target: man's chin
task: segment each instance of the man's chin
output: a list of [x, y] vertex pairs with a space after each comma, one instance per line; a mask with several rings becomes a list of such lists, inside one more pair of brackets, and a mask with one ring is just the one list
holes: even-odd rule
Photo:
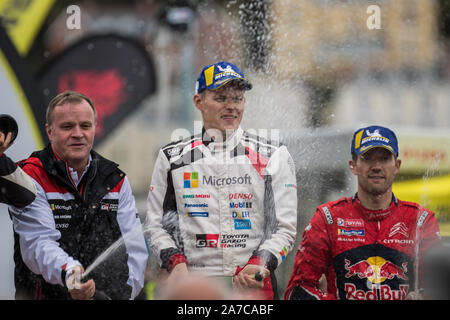
[[66, 161], [70, 163], [78, 163], [86, 161], [89, 159], [89, 153], [83, 152], [72, 152], [68, 154], [67, 153]]
[[371, 187], [373, 188], [369, 188], [369, 193], [373, 195], [374, 196], [380, 196], [384, 194], [388, 191], [388, 189], [383, 187]]

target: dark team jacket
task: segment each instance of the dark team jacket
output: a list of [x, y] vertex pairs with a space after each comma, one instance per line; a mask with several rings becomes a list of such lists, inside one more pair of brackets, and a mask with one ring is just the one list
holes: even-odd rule
[[[367, 300], [384, 300], [405, 299], [408, 293], [416, 289], [415, 281], [416, 275], [415, 270], [419, 269], [419, 279], [422, 279], [423, 255], [430, 247], [441, 244], [438, 224], [433, 213], [417, 204], [399, 200], [394, 197], [389, 209], [377, 211], [364, 209], [356, 195], [352, 198], [344, 198], [324, 204], [319, 207], [304, 231], [302, 241], [297, 252], [293, 270], [285, 294], [285, 299], [344, 299]], [[327, 292], [319, 291], [319, 279], [324, 273], [327, 281]], [[416, 244], [419, 249], [416, 253]]]
[[[56, 158], [49, 144], [44, 150], [35, 152], [27, 159], [23, 160], [20, 164], [24, 171], [40, 184], [46, 193], [55, 193], [57, 199], [47, 199], [52, 210], [56, 228], [62, 234], [58, 242], [65, 252], [86, 267], [90, 265], [104, 250], [122, 236], [117, 219], [118, 200], [110, 197], [104, 199], [107, 194], [119, 190], [124, 180], [125, 174], [119, 169], [117, 164], [102, 157], [95, 152], [91, 151], [92, 160], [89, 169], [82, 179], [78, 190], [71, 181], [66, 163]], [[18, 233], [14, 232], [15, 241], [14, 250], [16, 299], [71, 299], [66, 287], [46, 282], [42, 276], [34, 274], [25, 264], [22, 259]], [[104, 265], [91, 273], [89, 277], [95, 280], [96, 290], [101, 290], [113, 299], [130, 299], [131, 287], [127, 284], [128, 274], [127, 255], [124, 249], [114, 255], [114, 259], [109, 259]], [[65, 266], [61, 267], [61, 280], [65, 285]], [[67, 194], [73, 194], [70, 200]], [[57, 194], [66, 195], [61, 197]]]

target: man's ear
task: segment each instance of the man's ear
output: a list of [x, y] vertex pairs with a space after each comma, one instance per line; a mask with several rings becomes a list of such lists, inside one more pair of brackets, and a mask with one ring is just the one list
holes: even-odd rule
[[396, 161], [395, 167], [396, 165], [396, 170], [395, 174], [397, 174], [400, 169], [402, 161], [400, 161], [402, 160], [397, 158], [395, 161]]
[[47, 123], [45, 125], [45, 129], [50, 142], [51, 142], [52, 130], [51, 126]]
[[193, 102], [196, 108], [200, 110], [201, 112], [202, 110], [202, 102], [203, 100], [201, 95], [199, 94], [195, 94], [193, 97]]
[[356, 175], [356, 164], [354, 160], [353, 162], [352, 158], [350, 161], [349, 159], [349, 163], [348, 161], [350, 171], [355, 175]]

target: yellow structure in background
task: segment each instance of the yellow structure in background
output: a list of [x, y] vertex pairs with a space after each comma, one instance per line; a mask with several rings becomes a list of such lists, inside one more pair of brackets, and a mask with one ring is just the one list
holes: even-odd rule
[[19, 54], [23, 56], [27, 54], [32, 44], [48, 14], [55, 1], [56, 0], [31, 0], [27, 1], [7, 0], [0, 0], [0, 16], [3, 25], [6, 29], [9, 36], [17, 49]]
[[[450, 131], [446, 130], [430, 130], [415, 128], [410, 128], [407, 130], [397, 130], [397, 134], [399, 143], [399, 158], [403, 161], [400, 169], [398, 178], [409, 179], [393, 183], [393, 192], [399, 199], [418, 203], [423, 206], [435, 212], [441, 231], [442, 236], [450, 237]], [[418, 176], [422, 176], [422, 178], [417, 179]]]
[[399, 199], [418, 203], [427, 208], [435, 212], [441, 231], [442, 236], [450, 237], [450, 175], [446, 175], [437, 177], [418, 179], [394, 183], [393, 188], [393, 192]]

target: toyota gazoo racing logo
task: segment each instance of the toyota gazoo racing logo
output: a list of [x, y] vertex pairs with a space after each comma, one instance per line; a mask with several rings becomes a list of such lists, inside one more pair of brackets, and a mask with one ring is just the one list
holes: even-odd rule
[[409, 285], [407, 284], [399, 284], [399, 290], [394, 290], [388, 285], [382, 283], [387, 280], [391, 280], [397, 278], [408, 282], [407, 269], [408, 262], [404, 262], [400, 267], [390, 261], [378, 256], [375, 256], [352, 264], [346, 258], [344, 267], [347, 271], [344, 278], [348, 279], [355, 277], [362, 279], [367, 279], [367, 286], [369, 291], [360, 290], [356, 288], [355, 284], [351, 283], [345, 283], [345, 289], [346, 299], [357, 300], [402, 300], [407, 297]]
[[196, 248], [217, 248], [218, 246], [219, 238], [219, 234], [196, 234]]
[[118, 204], [112, 203], [101, 203], [101, 210], [105, 210], [109, 212], [112, 211], [117, 211], [118, 209]]

